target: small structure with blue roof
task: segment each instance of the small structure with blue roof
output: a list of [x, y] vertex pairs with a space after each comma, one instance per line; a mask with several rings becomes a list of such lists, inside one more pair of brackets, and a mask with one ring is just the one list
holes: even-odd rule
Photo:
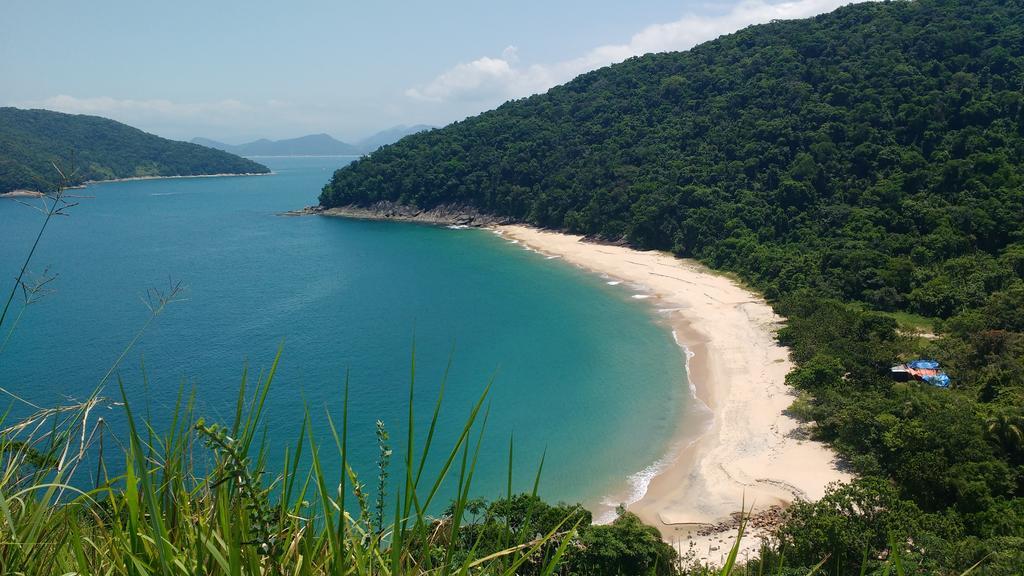
[[890, 372], [894, 378], [899, 381], [907, 381], [911, 379], [924, 382], [940, 388], [948, 388], [950, 384], [950, 379], [947, 374], [940, 369], [940, 365], [938, 361], [930, 359], [917, 359], [892, 367]]

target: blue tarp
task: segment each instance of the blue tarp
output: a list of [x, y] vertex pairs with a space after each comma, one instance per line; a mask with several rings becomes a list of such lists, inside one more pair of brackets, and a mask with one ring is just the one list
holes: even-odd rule
[[943, 388], [948, 388], [950, 384], [950, 379], [945, 373], [941, 373], [933, 376], [924, 376], [922, 379], [926, 382], [935, 386]]
[[916, 369], [939, 369], [939, 362], [934, 360], [919, 359], [911, 361], [906, 364], [909, 368]]

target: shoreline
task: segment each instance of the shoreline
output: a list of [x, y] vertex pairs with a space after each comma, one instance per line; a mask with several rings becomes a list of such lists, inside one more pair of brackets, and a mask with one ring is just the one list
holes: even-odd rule
[[375, 221], [395, 221], [458, 227], [487, 227], [509, 223], [510, 219], [488, 215], [468, 206], [453, 204], [442, 205], [426, 210], [411, 207], [402, 204], [386, 201], [380, 201], [368, 206], [352, 205], [328, 208], [317, 205], [279, 213], [282, 216], [306, 216], [313, 215]]
[[[99, 184], [151, 180], [176, 179], [199, 178], [230, 177], [255, 176], [269, 176], [274, 174], [274, 171], [263, 173], [225, 173], [190, 175], [150, 176], [129, 177], [101, 180], [90, 180], [82, 182], [73, 186], [68, 186], [67, 189], [81, 189], [90, 185]], [[38, 191], [18, 189], [2, 193], [0, 193], [0, 199], [5, 198], [20, 198], [25, 197], [36, 198], [46, 196], [46, 194]]]
[[125, 182], [148, 180], [179, 179], [202, 178], [227, 177], [258, 176], [269, 176], [274, 174], [274, 171], [262, 173], [224, 173], [208, 174], [186, 175], [148, 176], [127, 177], [111, 179], [83, 181], [79, 186], [83, 187], [88, 185], [95, 184]]
[[[492, 225], [494, 231], [544, 254], [557, 256], [574, 265], [650, 291], [652, 297], [645, 299], [668, 325], [687, 358], [690, 404], [671, 441], [666, 461], [648, 483], [645, 493], [626, 508], [659, 529], [664, 539], [675, 546], [680, 554], [714, 564], [723, 562], [735, 538], [735, 513], [753, 508], [755, 517], [741, 543], [739, 559], [756, 555], [778, 512], [797, 499], [820, 499], [828, 483], [853, 479], [851, 475], [838, 469], [833, 451], [820, 442], [801, 438], [802, 424], [784, 413], [795, 397], [784, 378], [793, 369], [788, 350], [776, 343], [775, 332], [783, 321], [760, 296], [699, 264], [665, 253], [587, 242], [581, 237], [516, 225]], [[703, 432], [693, 429], [701, 403], [709, 413]]]
[[24, 189], [18, 189], [0, 193], [0, 199], [5, 198], [39, 198], [46, 195], [42, 192]]

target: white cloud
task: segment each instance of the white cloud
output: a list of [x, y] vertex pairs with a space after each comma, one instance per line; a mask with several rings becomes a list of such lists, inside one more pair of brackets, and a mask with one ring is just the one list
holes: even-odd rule
[[851, 0], [734, 0], [728, 3], [715, 3], [707, 1], [707, 12], [686, 14], [676, 21], [649, 26], [630, 37], [627, 43], [600, 45], [575, 58], [545, 63], [523, 62], [516, 46], [509, 46], [500, 53], [457, 64], [428, 82], [387, 97], [349, 98], [341, 94], [330, 97], [299, 95], [299, 101], [280, 99], [261, 100], [225, 99], [194, 101], [60, 95], [32, 101], [0, 100], [0, 104], [105, 116], [165, 137], [187, 139], [201, 135], [228, 142], [240, 142], [263, 137], [280, 138], [327, 131], [343, 139], [353, 139], [391, 125], [426, 123], [440, 126], [508, 100], [541, 92], [588, 71], [644, 53], [688, 49], [700, 43], [754, 24], [773, 20], [807, 17], [831, 10]]
[[804, 18], [827, 12], [852, 2], [849, 0], [794, 0], [778, 3], [761, 0], [742, 0], [724, 14], [710, 16], [689, 14], [676, 21], [650, 26], [632, 36], [628, 43], [600, 46], [577, 58], [555, 63], [520, 66], [516, 47], [510, 46], [504, 50], [501, 57], [483, 57], [471, 62], [458, 64], [424, 85], [408, 89], [405, 93], [409, 98], [433, 102], [464, 101], [488, 101], [521, 97], [544, 91], [553, 86], [565, 82], [582, 73], [646, 53], [686, 50], [698, 44], [755, 24], [785, 19]]
[[213, 102], [179, 103], [164, 99], [137, 100], [133, 99], [117, 99], [109, 97], [78, 98], [70, 95], [58, 95], [44, 100], [20, 103], [26, 107], [36, 107], [70, 113], [81, 114], [116, 115], [120, 114], [139, 115], [156, 115], [166, 117], [186, 118], [218, 114], [234, 114], [251, 112], [252, 107], [234, 99], [227, 99]]
[[[190, 102], [181, 102], [164, 99], [122, 99], [105, 96], [84, 98], [63, 94], [39, 100], [13, 102], [9, 104], [21, 108], [40, 108], [75, 114], [96, 115], [113, 119], [144, 130], [172, 138], [189, 139], [197, 135], [231, 139], [231, 134], [238, 134], [241, 127], [253, 134], [279, 133], [281, 126], [289, 126], [293, 130], [308, 129], [322, 131], [327, 117], [337, 113], [320, 114], [314, 110], [287, 101], [271, 99], [264, 102], [244, 102], [236, 99]], [[238, 138], [247, 139], [248, 133]]]
[[475, 98], [501, 95], [510, 84], [517, 83], [518, 72], [512, 70], [516, 60], [514, 46], [505, 49], [501, 58], [483, 57], [468, 63], [461, 63], [440, 75], [427, 85], [421, 88], [410, 88], [405, 93], [414, 99], [439, 102], [455, 99], [471, 94]]

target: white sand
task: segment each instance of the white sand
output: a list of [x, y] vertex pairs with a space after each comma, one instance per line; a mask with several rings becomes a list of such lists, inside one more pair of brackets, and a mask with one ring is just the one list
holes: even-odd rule
[[[772, 505], [786, 506], [797, 498], [820, 499], [828, 482], [851, 480], [850, 474], [837, 470], [834, 455], [823, 443], [790, 437], [800, 423], [782, 412], [794, 401], [793, 391], [785, 385], [785, 375], [793, 368], [787, 349], [778, 345], [773, 334], [782, 320], [760, 296], [692, 261], [675, 258], [671, 254], [584, 242], [580, 237], [516, 226], [498, 226], [495, 230], [536, 250], [629, 284], [640, 285], [653, 295], [647, 301], [667, 312], [680, 344], [692, 353], [688, 372], [698, 398], [710, 408], [714, 418], [708, 430], [675, 458], [673, 463], [652, 480], [644, 497], [628, 508], [647, 522], [660, 528], [664, 537], [685, 553], [692, 548], [698, 559], [720, 564], [732, 543], [734, 530], [708, 536], [695, 536], [698, 528], [728, 519], [731, 513], [753, 506], [755, 513]], [[741, 556], [757, 554], [760, 534], [755, 530], [743, 543]]]
[[18, 189], [3, 193], [0, 193], [0, 198], [37, 198], [42, 197], [46, 194], [38, 191], [22, 189]]
[[151, 176], [125, 177], [100, 180], [90, 180], [83, 182], [83, 185], [96, 184], [153, 180], [184, 179], [207, 178], [233, 177], [248, 176], [267, 176], [275, 174], [271, 171], [266, 173], [223, 173], [207, 174], [185, 175]]

